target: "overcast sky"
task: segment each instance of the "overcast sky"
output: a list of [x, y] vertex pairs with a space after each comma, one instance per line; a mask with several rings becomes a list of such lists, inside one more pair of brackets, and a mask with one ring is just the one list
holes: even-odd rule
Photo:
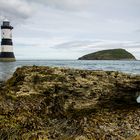
[[2, 21], [5, 17], [9, 19], [14, 27], [13, 33], [14, 51], [17, 59], [76, 59], [82, 55], [104, 49], [123, 48], [127, 50], [135, 55], [137, 59], [140, 59], [140, 0], [0, 0], [0, 21]]

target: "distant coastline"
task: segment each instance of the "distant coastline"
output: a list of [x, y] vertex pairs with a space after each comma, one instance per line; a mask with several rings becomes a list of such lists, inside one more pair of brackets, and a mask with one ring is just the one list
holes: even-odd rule
[[130, 53], [124, 49], [112, 49], [108, 50], [104, 50], [88, 54], [83, 56], [77, 59], [80, 60], [136, 60], [135, 56], [134, 56]]

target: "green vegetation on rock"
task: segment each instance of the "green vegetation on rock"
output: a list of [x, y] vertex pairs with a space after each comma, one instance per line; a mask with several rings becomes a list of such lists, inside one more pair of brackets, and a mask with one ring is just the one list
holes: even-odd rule
[[83, 56], [78, 59], [80, 60], [136, 60], [136, 59], [132, 54], [127, 51], [123, 49], [111, 49], [109, 50], [104, 50], [89, 54]]
[[97, 140], [110, 140], [114, 139], [123, 140], [128, 138], [133, 139], [140, 136], [139, 125], [140, 105], [136, 103], [136, 98], [140, 93], [140, 76], [129, 75], [118, 72], [108, 71], [93, 71], [58, 68], [54, 68], [39, 66], [28, 67], [26, 66], [16, 70], [12, 78], [0, 85], [0, 139], [3, 140]]

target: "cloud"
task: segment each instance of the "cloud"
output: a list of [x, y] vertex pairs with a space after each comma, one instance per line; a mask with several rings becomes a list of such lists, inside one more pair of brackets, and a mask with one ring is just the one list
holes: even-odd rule
[[[140, 52], [140, 42], [128, 41], [122, 41], [106, 40], [89, 40], [85, 41], [81, 41], [67, 42], [57, 45], [51, 48], [61, 51], [59, 50], [66, 50], [64, 51], [69, 50], [71, 52], [76, 52], [80, 54], [81, 55], [82, 55], [93, 52], [103, 50], [109, 49], [122, 48], [127, 50], [135, 54], [135, 53]], [[139, 56], [136, 57], [140, 58]]]
[[[52, 58], [70, 58], [74, 59], [88, 53], [104, 49], [119, 48], [123, 48], [128, 49], [136, 54], [138, 52], [140, 52], [139, 36], [140, 14], [140, 1], [138, 0], [86, 0], [0, 0], [0, 19], [3, 19], [5, 16], [12, 21], [12, 24], [15, 27], [13, 31], [13, 39], [15, 51], [18, 58], [29, 56], [35, 57]], [[15, 24], [20, 23], [16, 27], [13, 23]]]
[[88, 8], [91, 4], [92, 2], [93, 4], [92, 0], [73, 0], [75, 1], [69, 0], [30, 0], [31, 2], [41, 4], [47, 7], [51, 7], [55, 9], [66, 10], [77, 10], [75, 11], [79, 10], [83, 10]]
[[40, 8], [40, 6], [46, 7], [50, 7], [55, 9], [68, 10], [78, 10], [83, 9], [87, 6], [89, 5], [88, 1], [90, 0], [84, 1], [86, 0], [76, 0], [72, 2], [71, 0], [59, 0], [61, 1], [55, 0], [29, 0], [31, 1], [25, 0], [0, 0], [0, 20], [3, 20], [5, 17], [13, 21], [13, 20], [17, 20], [15, 21], [20, 22], [34, 15], [34, 12], [39, 10]]
[[14, 20], [16, 20], [16, 22], [22, 21], [22, 20], [26, 19], [32, 15], [34, 10], [35, 10], [36, 6], [35, 4], [31, 2], [27, 2], [26, 0], [0, 0], [0, 20], [4, 20], [2, 19], [7, 18], [13, 21]]
[[[54, 44], [54, 46], [50, 46], [46, 43], [47, 44], [37, 44], [39, 45], [32, 44], [28, 45], [28, 43], [26, 44], [17, 44], [15, 47], [15, 53], [18, 59], [76, 59], [86, 54], [102, 50], [110, 49], [121, 48], [125, 49], [136, 56], [137, 59], [140, 59], [139, 52], [140, 54], [140, 42], [124, 41], [124, 42], [109, 40], [95, 40], [89, 41], [91, 40], [87, 40], [83, 41], [77, 41], [61, 43], [57, 42], [59, 44]], [[35, 51], [32, 51], [33, 50]]]
[[16, 19], [17, 21], [21, 21], [24, 19], [26, 19], [32, 16], [43, 7], [48, 8], [57, 9], [68, 12], [78, 12], [79, 10], [79, 14], [82, 16], [91, 16], [91, 18], [95, 18], [93, 17], [96, 16], [100, 19], [101, 17], [102, 19], [106, 18], [115, 20], [120, 18], [124, 20], [124, 19], [128, 20], [128, 17], [132, 19], [139, 17], [140, 10], [139, 9], [140, 4], [139, 0], [114, 0], [112, 3], [112, 0], [73, 0], [75, 1], [69, 0], [0, 0], [0, 19], [2, 19], [5, 17], [9, 18], [11, 20]]
[[140, 29], [137, 29], [133, 31], [136, 33], [140, 33]]

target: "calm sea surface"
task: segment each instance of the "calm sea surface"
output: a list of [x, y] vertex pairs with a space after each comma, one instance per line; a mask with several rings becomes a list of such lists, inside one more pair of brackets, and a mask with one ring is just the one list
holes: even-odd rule
[[80, 69], [93, 70], [102, 70], [115, 71], [119, 71], [127, 73], [135, 74], [139, 74], [140, 76], [140, 61], [104, 61], [96, 60], [92, 61], [76, 60], [19, 60], [15, 62], [4, 62], [6, 63], [0, 62], [0, 81], [8, 79], [13, 73], [16, 69], [17, 67], [26, 66], [24, 65], [29, 66], [33, 65], [42, 66], [55, 66], [64, 67]]

